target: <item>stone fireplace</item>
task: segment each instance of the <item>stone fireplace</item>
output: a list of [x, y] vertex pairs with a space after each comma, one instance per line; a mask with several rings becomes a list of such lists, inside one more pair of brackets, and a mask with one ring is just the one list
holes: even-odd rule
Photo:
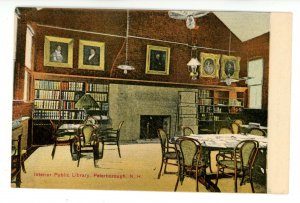
[[158, 138], [157, 131], [157, 129], [161, 128], [165, 130], [167, 134], [170, 134], [171, 118], [171, 116], [169, 115], [141, 115], [140, 118], [140, 139], [149, 139]]

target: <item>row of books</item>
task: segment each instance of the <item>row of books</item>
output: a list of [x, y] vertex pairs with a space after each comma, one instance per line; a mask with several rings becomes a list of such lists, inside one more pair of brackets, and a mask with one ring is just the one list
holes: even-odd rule
[[211, 92], [210, 90], [199, 90], [199, 98], [207, 98], [212, 97]]
[[109, 88], [107, 84], [96, 84], [90, 83], [88, 86], [88, 91], [91, 92], [108, 92], [108, 88]]
[[34, 110], [33, 115], [34, 119], [55, 119], [55, 120], [59, 119], [59, 111], [43, 110]]
[[71, 119], [69, 120], [73, 119], [77, 119], [82, 120], [84, 119], [84, 112], [82, 111], [61, 111], [61, 119]]
[[229, 99], [229, 105], [232, 106], [242, 106], [242, 101], [240, 101], [236, 99]]
[[47, 89], [60, 90], [60, 83], [59, 81], [55, 81], [41, 80], [35, 80], [35, 89]]
[[214, 117], [213, 113], [209, 113], [211, 114], [200, 114], [199, 116], [199, 120], [202, 121], [212, 121]]
[[219, 113], [228, 112], [228, 108], [216, 107], [215, 106], [214, 111], [215, 113]]
[[90, 93], [90, 94], [95, 100], [96, 101], [107, 101], [107, 96], [109, 96], [105, 93]]
[[84, 83], [82, 82], [62, 82], [61, 86], [62, 90], [66, 90], [77, 91], [82, 91], [86, 90], [84, 88]]
[[35, 99], [56, 99], [56, 100], [60, 99], [60, 91], [54, 90], [35, 90]]
[[59, 101], [47, 100], [35, 100], [34, 103], [34, 108], [37, 109], [58, 109], [59, 107]]
[[77, 102], [71, 101], [62, 101], [62, 108], [65, 109], [75, 109], [75, 103]]
[[62, 92], [62, 100], [75, 100], [75, 92]]
[[199, 99], [199, 104], [202, 105], [212, 105], [212, 99]]
[[202, 113], [206, 113], [204, 112], [208, 113], [213, 112], [213, 107], [209, 106], [199, 106], [199, 112]]

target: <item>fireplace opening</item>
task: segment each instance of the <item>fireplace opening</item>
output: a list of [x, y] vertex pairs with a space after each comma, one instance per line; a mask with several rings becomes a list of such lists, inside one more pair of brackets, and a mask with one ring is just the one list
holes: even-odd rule
[[170, 134], [170, 131], [171, 119], [170, 115], [141, 115], [140, 120], [140, 139], [151, 139], [158, 138], [157, 131], [157, 129], [161, 128], [165, 130], [167, 134]]

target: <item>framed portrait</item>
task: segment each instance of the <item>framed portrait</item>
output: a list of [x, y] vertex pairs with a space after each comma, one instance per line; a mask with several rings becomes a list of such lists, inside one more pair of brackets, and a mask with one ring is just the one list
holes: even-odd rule
[[146, 62], [146, 74], [166, 75], [169, 75], [170, 53], [170, 49], [169, 47], [155, 46], [151, 45], [147, 45]]
[[219, 78], [220, 62], [219, 64], [220, 56], [219, 54], [204, 53], [200, 53], [201, 66], [200, 67], [200, 76], [203, 77], [215, 78]]
[[105, 62], [104, 63], [105, 49], [105, 43], [103, 42], [99, 42], [83, 40], [80, 40], [79, 43], [78, 69], [97, 70], [104, 70], [104, 66]]
[[67, 68], [72, 68], [73, 66], [73, 40], [74, 39], [49, 36], [45, 36], [44, 47], [44, 66], [62, 67]]
[[240, 57], [232, 56], [222, 55], [221, 62], [221, 79], [231, 78], [239, 80], [240, 64]]

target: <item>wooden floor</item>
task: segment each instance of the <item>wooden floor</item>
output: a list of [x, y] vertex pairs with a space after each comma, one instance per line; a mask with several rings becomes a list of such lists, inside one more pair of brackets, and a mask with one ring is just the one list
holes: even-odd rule
[[[159, 180], [157, 177], [161, 159], [161, 151], [159, 143], [150, 143], [146, 144], [125, 144], [121, 145], [121, 152], [122, 158], [119, 158], [117, 150], [115, 146], [107, 146], [105, 150], [103, 159], [99, 160], [97, 169], [94, 167], [92, 157], [88, 155], [82, 158], [78, 168], [76, 161], [72, 161], [68, 146], [58, 146], [56, 152], [54, 160], [51, 159], [51, 154], [52, 146], [39, 147], [25, 162], [27, 173], [22, 173], [22, 188], [45, 188], [78, 189], [113, 190], [154, 191], [173, 191], [175, 184], [177, 178], [175, 174], [164, 174]], [[233, 178], [225, 178], [219, 180], [219, 187], [222, 192], [233, 192]], [[195, 180], [187, 178], [183, 181], [183, 185], [179, 185], [177, 191], [195, 192]], [[240, 193], [251, 193], [251, 188], [249, 183], [238, 188]], [[264, 187], [256, 187], [256, 192], [266, 192]], [[200, 192], [208, 192], [204, 186], [200, 186]], [[167, 170], [176, 171], [177, 167], [171, 166]], [[211, 164], [215, 166], [215, 161]], [[216, 167], [213, 167], [214, 172]]]

